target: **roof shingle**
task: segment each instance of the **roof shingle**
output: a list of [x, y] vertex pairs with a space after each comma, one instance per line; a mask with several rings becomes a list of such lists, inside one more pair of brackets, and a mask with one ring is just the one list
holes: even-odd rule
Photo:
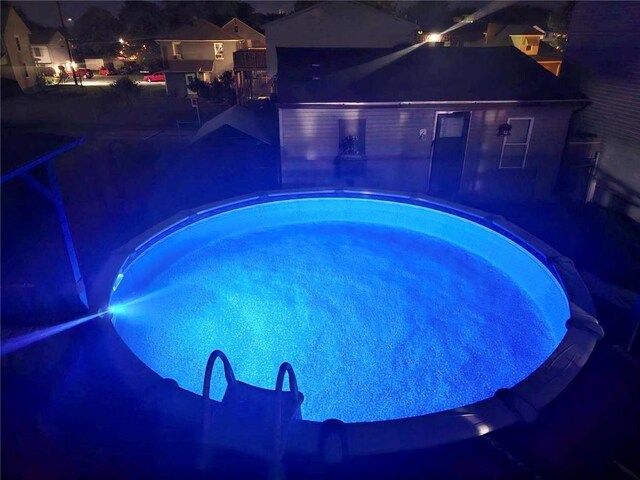
[[424, 45], [401, 50], [381, 49], [333, 49], [277, 48], [279, 66], [278, 93], [280, 103], [375, 102], [410, 102], [503, 101], [507, 100], [532, 101], [587, 100], [584, 96], [567, 84], [563, 79], [556, 77], [514, 47], [461, 48], [431, 47]]
[[196, 19], [192, 25], [187, 25], [183, 26], [163, 37], [156, 39], [159, 40], [215, 40], [239, 40], [241, 38], [231, 32], [226, 32], [221, 28], [203, 19]]

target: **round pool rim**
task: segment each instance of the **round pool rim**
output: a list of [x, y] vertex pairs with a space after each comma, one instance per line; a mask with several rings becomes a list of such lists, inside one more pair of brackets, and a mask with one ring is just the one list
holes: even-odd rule
[[[354, 457], [429, 448], [475, 437], [521, 422], [534, 422], [539, 411], [560, 394], [579, 372], [604, 333], [597, 321], [593, 301], [572, 261], [524, 230], [501, 217], [444, 200], [426, 196], [383, 191], [348, 189], [305, 189], [301, 190], [280, 190], [233, 198], [181, 212], [141, 234], [113, 253], [97, 279], [90, 306], [97, 311], [108, 311], [111, 297], [126, 270], [137, 258], [164, 238], [192, 224], [228, 211], [253, 205], [285, 200], [317, 198], [353, 198], [389, 201], [432, 209], [467, 219], [502, 235], [528, 251], [549, 270], [563, 288], [570, 306], [570, 317], [566, 324], [566, 332], [558, 346], [542, 365], [513, 387], [498, 390], [493, 396], [466, 406], [429, 414], [399, 419], [372, 422], [344, 423], [338, 421], [320, 422], [304, 420], [292, 422], [287, 435], [287, 452], [295, 454], [317, 454], [320, 445], [333, 441], [337, 450]], [[166, 414], [183, 416], [185, 422], [198, 422], [204, 401], [201, 396], [175, 386], [171, 398], [181, 406], [159, 403]], [[137, 362], [147, 368], [136, 369], [150, 381], [160, 381], [161, 377], [147, 366], [126, 346], [129, 356], [125, 361]], [[111, 321], [107, 325], [124, 345]], [[214, 411], [219, 402], [210, 399]]]

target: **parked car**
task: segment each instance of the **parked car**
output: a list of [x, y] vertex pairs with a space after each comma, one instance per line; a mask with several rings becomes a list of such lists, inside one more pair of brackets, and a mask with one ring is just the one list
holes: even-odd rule
[[137, 68], [133, 65], [125, 65], [119, 69], [119, 74], [124, 75], [128, 75], [133, 74], [138, 72]]
[[99, 71], [99, 74], [102, 75], [108, 76], [111, 75], [117, 75], [117, 74], [116, 70], [112, 67], [107, 67], [103, 66]]
[[[93, 77], [94, 75], [92, 71], [86, 68], [78, 68], [76, 69], [75, 70], [75, 75], [79, 78], [89, 79]], [[69, 76], [70, 76], [74, 75], [72, 71], [68, 71]]]
[[157, 72], [155, 73], [150, 74], [143, 76], [143, 80], [147, 82], [164, 82], [165, 80], [165, 76], [163, 72]]

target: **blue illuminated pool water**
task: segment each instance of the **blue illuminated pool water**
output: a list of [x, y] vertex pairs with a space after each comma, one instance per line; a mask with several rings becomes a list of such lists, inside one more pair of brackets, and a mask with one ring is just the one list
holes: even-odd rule
[[[111, 302], [123, 305], [115, 321], [116, 329], [135, 354], [160, 375], [175, 378], [183, 388], [200, 393], [207, 356], [215, 348], [226, 352], [239, 380], [272, 389], [279, 365], [286, 360], [294, 366], [304, 398], [303, 418], [314, 420], [374, 421], [414, 416], [462, 406], [491, 396], [498, 388], [509, 387], [526, 377], [548, 358], [565, 333], [564, 322], [569, 316], [566, 297], [552, 275], [520, 246], [472, 222], [430, 209], [382, 201], [353, 199], [305, 199], [252, 206], [218, 215], [183, 229], [155, 245], [129, 267]], [[221, 374], [213, 391], [221, 398], [223, 381]]]

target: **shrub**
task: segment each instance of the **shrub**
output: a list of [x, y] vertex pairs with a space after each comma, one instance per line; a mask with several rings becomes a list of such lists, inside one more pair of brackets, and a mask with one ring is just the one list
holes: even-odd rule
[[111, 87], [118, 96], [123, 99], [128, 103], [132, 103], [133, 98], [139, 98], [141, 91], [141, 87], [138, 81], [132, 81], [130, 78], [125, 76], [115, 81], [111, 85]]

